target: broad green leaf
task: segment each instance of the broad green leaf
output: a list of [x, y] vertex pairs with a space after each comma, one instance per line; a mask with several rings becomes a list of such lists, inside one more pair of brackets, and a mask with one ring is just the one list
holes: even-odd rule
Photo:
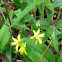
[[[53, 41], [51, 45], [53, 47], [54, 47], [57, 53], [59, 52], [58, 44], [58, 40], [56, 36], [55, 36]], [[49, 44], [51, 40], [48, 40], [48, 42]]]
[[34, 17], [29, 14], [28, 13], [25, 17], [24, 16], [20, 22], [25, 23], [32, 20], [33, 18]]
[[62, 62], [62, 53], [59, 57], [57, 62]]
[[5, 24], [4, 26], [4, 30], [5, 28], [4, 32], [2, 32], [0, 36], [2, 35], [2, 37], [0, 37], [1, 38], [0, 43], [0, 52], [1, 52], [3, 48], [4, 48], [8, 41], [10, 36], [10, 33], [7, 26]]
[[22, 62], [26, 61], [27, 62], [33, 62], [25, 55], [24, 54], [22, 61]]
[[61, 54], [54, 54], [55, 60], [55, 62], [57, 62], [60, 55]]
[[4, 24], [0, 30], [0, 44], [2, 40], [5, 33], [6, 27]]
[[[50, 27], [46, 27], [46, 32], [47, 30], [48, 35], [50, 38], [51, 39], [53, 35], [52, 36], [53, 32], [52, 26], [48, 26]], [[56, 36], [60, 34], [62, 33], [55, 28], [57, 27], [54, 27], [54, 31]]]
[[[44, 44], [40, 44], [42, 45], [38, 44], [36, 46], [34, 38], [33, 40], [29, 39], [26, 39], [27, 43], [26, 51], [27, 53], [27, 57], [29, 58], [34, 62], [38, 62], [42, 54], [45, 50], [46, 49], [46, 45]], [[41, 62], [55, 62], [54, 56], [53, 55], [50, 49], [48, 49], [48, 50], [43, 57]], [[36, 58], [36, 59], [35, 60], [35, 58]]]
[[4, 49], [3, 47], [3, 54], [6, 56], [7, 62], [12, 62], [12, 50], [11, 43], [8, 42], [5, 47]]

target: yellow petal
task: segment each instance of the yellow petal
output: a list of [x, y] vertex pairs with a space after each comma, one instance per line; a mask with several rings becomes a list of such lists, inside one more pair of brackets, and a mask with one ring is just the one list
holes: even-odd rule
[[24, 53], [25, 53], [26, 46], [25, 48], [24, 46], [20, 48], [19, 51], [21, 55]]
[[38, 29], [37, 32], [38, 35], [40, 33], [40, 29]]
[[33, 30], [34, 35], [37, 35], [37, 33]]
[[36, 40], [36, 43], [35, 44], [39, 43], [38, 42], [37, 38]]
[[18, 42], [18, 40], [16, 38], [12, 37], [12, 39], [14, 42]]
[[39, 34], [38, 36], [40, 37], [44, 37], [44, 32], [43, 34]]
[[18, 38], [19, 41], [20, 39], [20, 35], [19, 33], [17, 38]]
[[18, 43], [16, 42], [12, 42], [11, 45], [14, 46]]
[[31, 36], [31, 39], [35, 38], [33, 37], [35, 36]]
[[42, 43], [41, 39], [37, 37], [38, 40], [41, 45]]
[[19, 45], [18, 43], [16, 46], [16, 51], [18, 51]]
[[21, 42], [20, 45], [21, 47], [24, 46], [24, 43]]

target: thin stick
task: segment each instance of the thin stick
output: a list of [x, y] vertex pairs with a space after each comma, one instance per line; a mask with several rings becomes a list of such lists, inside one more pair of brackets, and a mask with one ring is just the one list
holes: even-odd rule
[[54, 26], [53, 15], [52, 17], [52, 23], [53, 35], [52, 39], [47, 47], [41, 56], [39, 62], [41, 62], [42, 57], [43, 57], [46, 52], [54, 39]]
[[[7, 23], [6, 19], [1, 9], [0, 10], [2, 15], [7, 25]], [[12, 35], [12, 34], [9, 27], [8, 28], [11, 35]]]
[[6, 3], [6, 0], [5, 1], [5, 5], [7, 16], [9, 20], [10, 26], [11, 24], [10, 17], [9, 16]]
[[[23, 30], [16, 27], [11, 27], [18, 30], [20, 30], [25, 32], [27, 32]], [[4, 24], [8, 26], [11, 26], [5, 23], [0, 21], [0, 23]]]

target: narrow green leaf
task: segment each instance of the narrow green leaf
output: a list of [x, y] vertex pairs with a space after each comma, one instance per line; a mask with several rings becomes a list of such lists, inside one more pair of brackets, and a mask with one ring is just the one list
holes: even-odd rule
[[13, 11], [14, 10], [11, 10], [9, 14], [10, 20], [12, 23]]

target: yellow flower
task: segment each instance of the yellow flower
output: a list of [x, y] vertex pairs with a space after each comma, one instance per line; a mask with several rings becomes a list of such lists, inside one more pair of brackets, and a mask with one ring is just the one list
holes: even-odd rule
[[26, 44], [23, 44], [22, 42], [21, 47], [19, 50], [19, 51], [22, 56], [23, 53], [27, 54], [26, 51]]
[[[28, 54], [26, 53], [26, 44], [23, 43], [20, 38], [20, 34], [19, 33], [17, 39], [13, 37], [12, 38], [14, 42], [11, 43], [12, 46], [16, 46], [16, 51], [18, 51], [22, 55], [23, 53]], [[18, 50], [18, 48], [20, 49]], [[20, 47], [20, 48], [19, 47]]]
[[41, 45], [42, 43], [42, 39], [41, 41], [40, 37], [44, 37], [44, 33], [42, 34], [38, 34], [40, 33], [40, 29], [38, 29], [36, 33], [33, 29], [34, 34], [35, 35], [31, 37], [31, 39], [35, 38], [36, 40], [36, 45], [38, 42], [38, 40]]
[[13, 37], [12, 38], [14, 42], [11, 43], [12, 46], [15, 46], [16, 44], [16, 50], [17, 52], [21, 41], [20, 36], [20, 35], [19, 33], [17, 39]]

